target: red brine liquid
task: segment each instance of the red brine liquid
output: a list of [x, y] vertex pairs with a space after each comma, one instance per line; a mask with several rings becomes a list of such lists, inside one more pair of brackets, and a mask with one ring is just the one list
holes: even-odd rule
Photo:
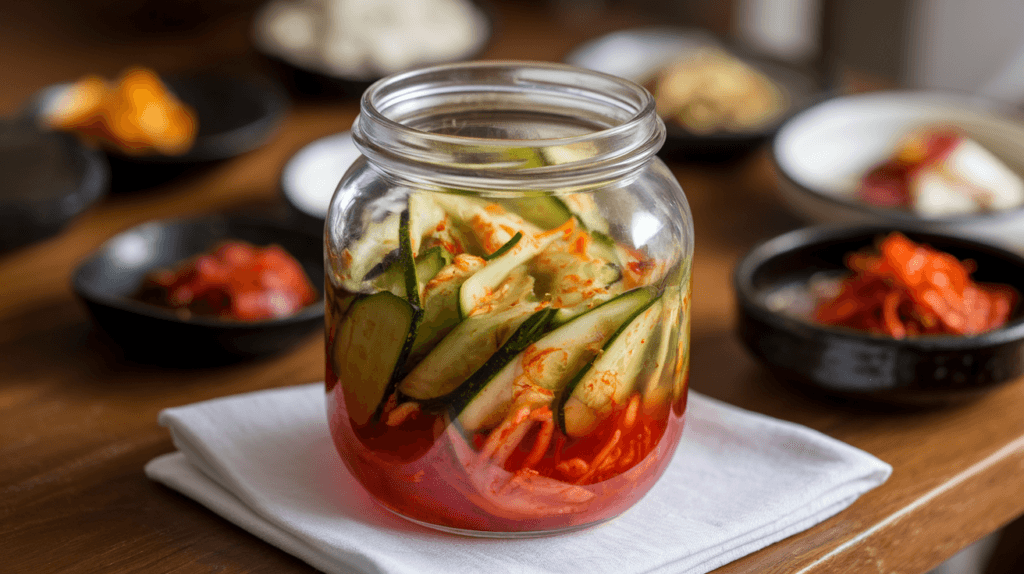
[[333, 440], [349, 470], [380, 503], [405, 518], [443, 528], [480, 533], [547, 533], [576, 529], [608, 520], [627, 510], [654, 485], [669, 463], [682, 431], [686, 402], [686, 390], [673, 402], [658, 409], [644, 408], [641, 394], [633, 394], [627, 404], [621, 405], [588, 437], [569, 438], [553, 423], [550, 407], [522, 408], [487, 432], [465, 433], [442, 411], [417, 410], [391, 426], [385, 420], [358, 427], [348, 415], [343, 394], [328, 362], [327, 409]]

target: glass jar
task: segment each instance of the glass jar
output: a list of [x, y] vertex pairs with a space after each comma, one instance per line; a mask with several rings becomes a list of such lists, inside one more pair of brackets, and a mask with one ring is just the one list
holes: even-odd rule
[[627, 80], [561, 65], [514, 62], [477, 62], [424, 69], [382, 79], [367, 90], [351, 133], [363, 156], [347, 171], [332, 200], [326, 222], [327, 354], [326, 384], [329, 425], [339, 453], [352, 474], [384, 506], [407, 519], [439, 529], [481, 536], [525, 536], [579, 529], [616, 517], [645, 495], [667, 466], [682, 432], [687, 391], [692, 223], [687, 202], [672, 174], [655, 155], [665, 136], [649, 92]]

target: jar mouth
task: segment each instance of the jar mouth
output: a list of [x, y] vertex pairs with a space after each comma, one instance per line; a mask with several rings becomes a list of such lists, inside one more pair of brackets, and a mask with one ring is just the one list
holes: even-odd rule
[[651, 159], [664, 142], [666, 128], [656, 113], [653, 98], [643, 87], [622, 78], [561, 64], [511, 61], [492, 61], [442, 65], [390, 76], [373, 84], [362, 96], [361, 111], [351, 130], [357, 146], [370, 161], [384, 172], [419, 185], [444, 188], [462, 187], [480, 190], [560, 189], [602, 185], [630, 174]]

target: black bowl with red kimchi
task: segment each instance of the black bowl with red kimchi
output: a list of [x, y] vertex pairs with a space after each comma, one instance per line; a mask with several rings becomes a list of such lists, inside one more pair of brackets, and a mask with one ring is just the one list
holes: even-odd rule
[[[1024, 374], [1024, 257], [998, 247], [954, 236], [886, 227], [811, 227], [784, 234], [755, 246], [738, 264], [733, 274], [738, 307], [738, 333], [749, 351], [766, 364], [780, 380], [832, 396], [911, 405], [937, 405], [973, 398]], [[882, 260], [879, 249], [894, 232], [925, 251], [908, 252], [904, 262], [915, 274], [901, 276], [912, 283], [911, 288], [888, 275], [890, 263]], [[958, 261], [978, 290], [959, 288], [944, 274], [935, 274], [927, 262], [938, 253], [946, 254], [943, 261]], [[938, 299], [928, 292], [959, 293], [963, 303], [958, 320]], [[860, 273], [866, 264], [879, 274], [873, 284]], [[854, 318], [836, 322], [837, 313]]]

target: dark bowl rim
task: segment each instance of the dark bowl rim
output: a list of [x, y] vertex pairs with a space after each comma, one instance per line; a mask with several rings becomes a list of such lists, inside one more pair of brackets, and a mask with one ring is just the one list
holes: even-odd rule
[[[179, 155], [144, 154], [136, 155], [126, 154], [112, 148], [102, 147], [98, 149], [113, 160], [154, 165], [186, 165], [220, 161], [236, 157], [259, 147], [271, 137], [286, 115], [289, 105], [289, 100], [283, 88], [272, 79], [262, 74], [217, 74], [215, 70], [197, 70], [159, 74], [160, 80], [173, 91], [175, 82], [201, 81], [211, 78], [224, 82], [232, 82], [241, 87], [251, 89], [242, 89], [261, 109], [261, 115], [244, 124], [223, 132], [198, 137], [189, 150]], [[39, 89], [29, 98], [19, 114], [33, 122], [39, 122], [43, 104], [58, 90], [70, 87], [75, 81], [65, 81], [50, 84]], [[235, 145], [236, 141], [249, 139], [249, 144]]]
[[[838, 327], [829, 327], [787, 316], [769, 309], [759, 302], [753, 282], [756, 272], [767, 262], [796, 250], [831, 241], [865, 239], [865, 245], [880, 235], [895, 231], [922, 238], [925, 243], [934, 240], [951, 242], [965, 248], [1005, 260], [1024, 270], [1024, 256], [987, 243], [944, 233], [882, 225], [843, 226], [829, 225], [800, 228], [761, 242], [744, 255], [734, 268], [733, 285], [738, 306], [748, 314], [775, 329], [800, 335], [804, 338], [825, 338], [849, 340], [881, 346], [910, 349], [921, 352], [967, 351], [1024, 341], [1024, 315], [997, 329], [973, 336], [936, 335], [899, 339]], [[1023, 300], [1018, 302], [1018, 308], [1024, 305]]]
[[195, 217], [178, 217], [148, 221], [124, 230], [107, 239], [76, 266], [71, 279], [72, 290], [77, 296], [88, 304], [101, 306], [172, 323], [232, 331], [246, 331], [288, 325], [322, 318], [325, 313], [325, 297], [322, 286], [313, 281], [319, 298], [290, 316], [273, 319], [256, 321], [234, 321], [197, 315], [185, 320], [178, 316], [174, 311], [126, 297], [99, 292], [85, 286], [83, 277], [86, 267], [103, 256], [113, 243], [126, 236], [148, 228], [163, 227], [179, 227], [202, 224], [206, 222], [221, 221], [257, 227], [316, 238], [315, 234], [282, 225], [245, 217], [219, 214], [209, 214]]
[[72, 134], [41, 129], [34, 122], [26, 121], [23, 117], [14, 119], [0, 119], [16, 128], [35, 131], [43, 136], [58, 140], [64, 149], [84, 162], [84, 166], [76, 183], [57, 197], [27, 201], [12, 201], [0, 198], [0, 209], [10, 205], [30, 203], [34, 205], [45, 205], [56, 206], [65, 205], [69, 198], [78, 197], [81, 201], [76, 201], [75, 209], [66, 211], [46, 237], [50, 237], [61, 232], [73, 220], [89, 209], [110, 192], [111, 172], [109, 163], [102, 152], [86, 145]]
[[[973, 224], [996, 221], [1024, 216], [1024, 204], [1015, 208], [996, 211], [980, 212], [959, 215], [927, 218], [917, 216], [911, 212], [870, 206], [864, 203], [827, 194], [798, 182], [785, 168], [779, 158], [780, 140], [788, 125], [798, 120], [803, 114], [810, 113], [821, 106], [846, 102], [866, 96], [890, 95], [906, 97], [925, 94], [949, 97], [951, 102], [955, 99], [969, 111], [987, 111], [1004, 121], [1014, 117], [1009, 108], [992, 100], [986, 100], [973, 95], [951, 91], [923, 90], [886, 90], [859, 94], [851, 94], [828, 98], [814, 103], [786, 118], [771, 137], [770, 156], [772, 164], [778, 176], [793, 189], [806, 196], [831, 204], [854, 210], [865, 216], [869, 216], [894, 225], [913, 225], [932, 226]], [[1024, 174], [1015, 172], [1024, 179]]]

